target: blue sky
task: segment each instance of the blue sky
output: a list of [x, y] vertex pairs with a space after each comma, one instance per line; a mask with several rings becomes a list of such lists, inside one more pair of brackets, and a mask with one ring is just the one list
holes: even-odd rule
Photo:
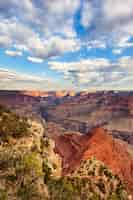
[[20, 2], [19, 0], [0, 0], [0, 89], [43, 90], [101, 90], [119, 89], [124, 90], [132, 90], [133, 80], [133, 0], [77, 0], [36, 0], [24, 0]]

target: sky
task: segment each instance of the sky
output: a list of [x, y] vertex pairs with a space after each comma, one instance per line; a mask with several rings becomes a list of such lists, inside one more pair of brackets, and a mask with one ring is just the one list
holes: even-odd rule
[[0, 0], [0, 89], [15, 90], [77, 90], [133, 90], [133, 4], [133, 0], [21, 0]]

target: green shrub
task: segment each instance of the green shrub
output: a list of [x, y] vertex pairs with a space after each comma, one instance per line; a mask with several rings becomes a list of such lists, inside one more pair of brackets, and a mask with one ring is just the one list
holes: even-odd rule
[[51, 178], [52, 172], [52, 170], [49, 166], [47, 160], [44, 160], [43, 162], [42, 169], [43, 167], [44, 178], [44, 182], [46, 185]]
[[35, 177], [39, 177], [43, 175], [42, 169], [42, 165], [41, 160], [37, 153], [33, 152], [29, 152], [31, 153], [27, 153], [23, 155], [21, 161], [17, 164], [16, 169], [16, 173], [19, 175], [24, 176], [28, 175], [30, 177], [32, 175], [37, 176]]
[[14, 167], [14, 163], [16, 158], [15, 152], [11, 151], [13, 150], [9, 148], [8, 150], [8, 148], [6, 149], [7, 148], [3, 149], [4, 150], [0, 151], [0, 170], [6, 170], [6, 169]]
[[34, 199], [39, 200], [39, 195], [37, 190], [35, 186], [34, 185], [29, 183], [28, 185], [28, 183], [25, 185], [20, 185], [22, 186], [18, 189], [17, 196], [22, 200], [30, 200]]
[[17, 178], [17, 176], [13, 174], [10, 174], [6, 176], [6, 180], [13, 183], [16, 182]]
[[7, 200], [8, 199], [7, 192], [6, 190], [0, 188], [0, 200]]
[[4, 140], [4, 141], [8, 141], [9, 136], [10, 137], [19, 138], [27, 135], [29, 132], [30, 125], [29, 124], [27, 118], [18, 116], [18, 115], [10, 111], [4, 110], [3, 112], [3, 108], [1, 111], [0, 109], [0, 138]]
[[[87, 185], [89, 191], [94, 194], [100, 196], [100, 199], [102, 199], [104, 195], [106, 200], [108, 198], [111, 200], [111, 198], [113, 198], [112, 200], [115, 198], [120, 200], [124, 200], [128, 199], [127, 197], [127, 193], [124, 185], [118, 176], [114, 175], [113, 174], [103, 163], [99, 161], [94, 158], [93, 158], [89, 160], [82, 161], [81, 164], [78, 169], [73, 172], [72, 175], [74, 177], [78, 176], [78, 177], [82, 179], [82, 177], [88, 177], [89, 180], [90, 178], [90, 184], [89, 188]], [[83, 185], [81, 186], [86, 187], [85, 185], [83, 186]], [[113, 193], [113, 197], [112, 195]], [[97, 198], [99, 198], [98, 196]]]
[[105, 193], [106, 192], [105, 187], [105, 185], [102, 179], [100, 179], [96, 184], [96, 185], [102, 193]]

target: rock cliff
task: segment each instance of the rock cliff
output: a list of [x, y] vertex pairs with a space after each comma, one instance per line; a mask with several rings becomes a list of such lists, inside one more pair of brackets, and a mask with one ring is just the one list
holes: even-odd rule
[[58, 136], [55, 141], [56, 143], [55, 150], [59, 153], [63, 160], [63, 174], [67, 174], [73, 170], [80, 164], [81, 160], [86, 160], [92, 157], [93, 156], [97, 159], [105, 163], [114, 173], [119, 175], [123, 181], [127, 184], [127, 187], [133, 195], [133, 148], [129, 149], [127, 144], [122, 142], [115, 139], [111, 136], [106, 133], [103, 128], [98, 128], [96, 129], [95, 129], [87, 135], [66, 134], [64, 135]]

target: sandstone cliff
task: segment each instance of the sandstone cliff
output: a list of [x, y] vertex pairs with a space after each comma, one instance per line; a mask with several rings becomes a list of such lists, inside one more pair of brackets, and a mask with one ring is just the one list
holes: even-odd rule
[[129, 150], [128, 145], [124, 143], [112, 138], [113, 137], [109, 135], [101, 128], [97, 128], [87, 135], [83, 136], [81, 135], [71, 134], [67, 134], [59, 136], [56, 139], [56, 145], [55, 150], [59, 153], [63, 160], [63, 174], [67, 174], [68, 173], [79, 165], [81, 160], [86, 160], [92, 157], [93, 156], [97, 159], [105, 163], [114, 173], [119, 175], [123, 181], [127, 184], [127, 187], [133, 195], [133, 149]]

